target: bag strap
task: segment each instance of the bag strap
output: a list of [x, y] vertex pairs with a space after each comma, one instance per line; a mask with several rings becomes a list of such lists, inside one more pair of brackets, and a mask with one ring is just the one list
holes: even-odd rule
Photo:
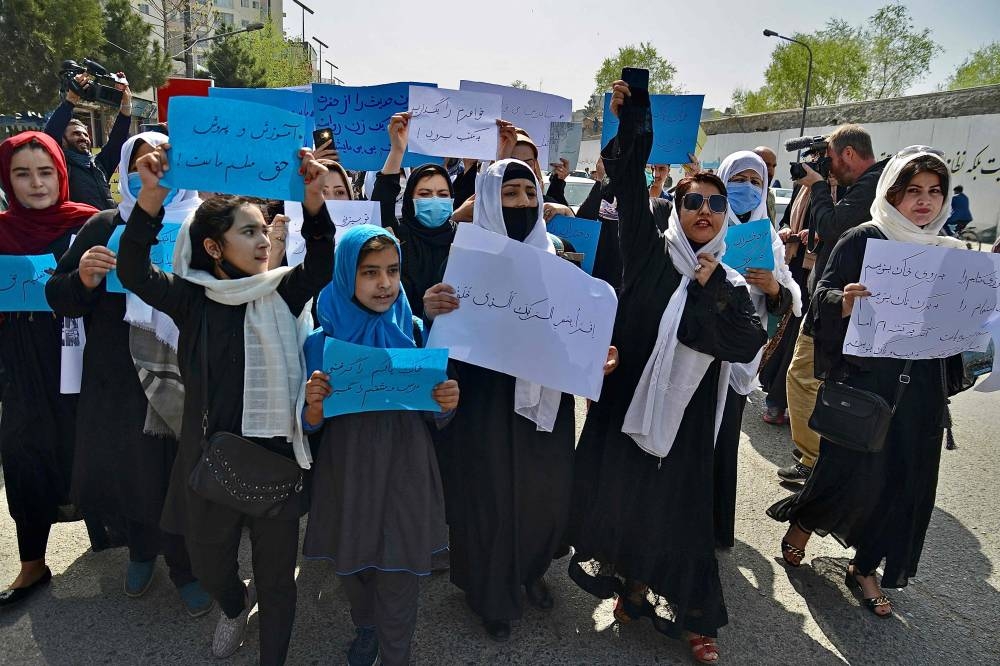
[[202, 410], [202, 422], [203, 440], [207, 436], [208, 414], [208, 364], [207, 343], [208, 339], [207, 332], [207, 314], [203, 309], [201, 321], [200, 342], [201, 374]]
[[894, 415], [899, 402], [904, 392], [906, 387], [910, 382], [911, 378], [909, 373], [912, 367], [913, 360], [909, 358], [906, 362], [898, 379], [899, 383], [896, 391], [891, 411], [891, 415]]

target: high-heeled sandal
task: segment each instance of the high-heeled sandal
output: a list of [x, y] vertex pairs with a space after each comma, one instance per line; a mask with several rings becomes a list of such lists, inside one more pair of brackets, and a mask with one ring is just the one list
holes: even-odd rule
[[688, 639], [692, 655], [697, 662], [705, 664], [714, 664], [718, 663], [720, 655], [715, 639], [707, 636], [697, 635]]
[[799, 567], [806, 554], [805, 550], [795, 547], [787, 541], [783, 539], [781, 542], [781, 551], [783, 561], [788, 565], [794, 568]]
[[[869, 611], [880, 618], [890, 618], [893, 614], [892, 605], [890, 599], [884, 593], [874, 598], [868, 598], [863, 596], [864, 592], [858, 577], [868, 577], [857, 572], [853, 564], [849, 564], [846, 574], [845, 580], [845, 584], [855, 595]], [[877, 611], [878, 607], [888, 607], [890, 612], [882, 614]]]
[[642, 605], [634, 603], [625, 595], [619, 595], [616, 601], [613, 613], [615, 620], [622, 624], [625, 624], [642, 617]]

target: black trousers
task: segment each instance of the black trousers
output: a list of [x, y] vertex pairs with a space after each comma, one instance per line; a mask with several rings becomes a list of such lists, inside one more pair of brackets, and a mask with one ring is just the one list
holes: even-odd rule
[[28, 562], [40, 560], [44, 560], [51, 527], [51, 523], [36, 523], [24, 521], [15, 521], [15, 526], [19, 552], [19, 558], [21, 562]]
[[419, 590], [419, 576], [404, 572], [386, 572], [373, 569], [367, 569], [354, 574], [338, 576], [350, 602], [352, 619], [357, 627], [375, 627], [382, 663], [386, 666], [408, 665], [410, 660], [410, 645], [416, 624]]
[[178, 589], [196, 580], [192, 572], [191, 563], [183, 536], [163, 533], [158, 526], [129, 521], [127, 527], [127, 539], [130, 562], [147, 562], [153, 560], [162, 553], [169, 570], [171, 580]]
[[[260, 663], [265, 666], [279, 665], [285, 662], [294, 621], [297, 591], [294, 574], [298, 551], [298, 520], [286, 520], [247, 517], [245, 524], [249, 528], [252, 548], [253, 580], [257, 591], [259, 622]], [[228, 618], [235, 618], [244, 610], [246, 588], [239, 575], [238, 553], [242, 531], [238, 528], [228, 532], [222, 541], [211, 543], [187, 542], [194, 575], [218, 603]]]

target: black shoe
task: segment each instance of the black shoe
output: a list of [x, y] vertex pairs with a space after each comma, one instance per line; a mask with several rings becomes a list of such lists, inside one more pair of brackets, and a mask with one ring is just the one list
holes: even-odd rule
[[551, 610], [554, 605], [554, 601], [546, 583], [542, 577], [529, 582], [526, 586], [526, 595], [529, 602], [538, 609], [545, 610]]
[[509, 620], [484, 620], [483, 623], [487, 634], [494, 640], [498, 642], [505, 642], [509, 640], [511, 633], [511, 626]]
[[791, 453], [796, 460], [801, 460], [803, 454], [802, 453], [798, 448], [794, 448]]
[[51, 580], [52, 576], [50, 568], [46, 567], [44, 574], [36, 581], [27, 587], [12, 589], [8, 589], [0, 592], [0, 608], [4, 608], [13, 606], [25, 600], [41, 588], [48, 584]]
[[777, 471], [777, 475], [784, 481], [789, 483], [804, 484], [810, 476], [813, 469], [799, 462], [797, 462], [792, 465], [782, 468]]

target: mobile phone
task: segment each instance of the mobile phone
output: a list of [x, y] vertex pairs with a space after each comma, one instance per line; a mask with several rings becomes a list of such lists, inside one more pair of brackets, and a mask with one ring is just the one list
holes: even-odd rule
[[140, 125], [140, 132], [157, 132], [168, 136], [168, 132], [166, 123], [148, 123]]
[[334, 149], [336, 148], [334, 136], [331, 129], [327, 127], [328, 128], [318, 128], [313, 133], [314, 147], [317, 148], [328, 141], [332, 142], [328, 149]]
[[649, 80], [649, 70], [645, 69], [627, 67], [622, 69], [621, 75], [621, 79], [629, 86], [631, 97], [626, 97], [625, 103], [640, 106], [649, 106], [649, 98], [648, 94]]

